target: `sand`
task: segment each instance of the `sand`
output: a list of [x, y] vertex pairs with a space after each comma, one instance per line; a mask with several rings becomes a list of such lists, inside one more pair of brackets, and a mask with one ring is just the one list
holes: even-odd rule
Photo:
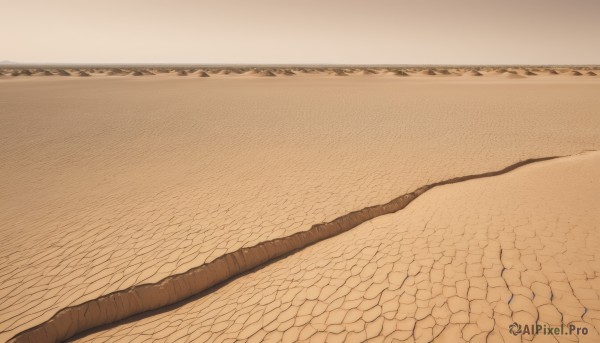
[[472, 70], [467, 73], [464, 75], [475, 76], [483, 76], [483, 74], [476, 70]]
[[[64, 70], [58, 70], [55, 74], [45, 69], [37, 68], [33, 72], [26, 68], [13, 68], [3, 70], [0, 76], [0, 80], [19, 79], [24, 76], [60, 75], [68, 77], [72, 73], [99, 78], [103, 78], [107, 76], [120, 77], [149, 75], [165, 78], [175, 75], [186, 76], [190, 74], [201, 77], [203, 73], [216, 78], [236, 78], [252, 76], [257, 77], [287, 77], [299, 74], [304, 77], [320, 78], [341, 76], [382, 78], [398, 76], [414, 76], [424, 79], [430, 79], [434, 76], [438, 78], [443, 77], [463, 76], [467, 77], [478, 76], [485, 76], [489, 79], [500, 79], [504, 78], [517, 79], [530, 79], [542, 72], [544, 76], [560, 77], [568, 80], [570, 76], [597, 76], [596, 71], [600, 68], [594, 67], [577, 68], [571, 67], [563, 67], [555, 69], [547, 68], [521, 68], [517, 67], [505, 68], [482, 67], [426, 68], [421, 67], [399, 68], [395, 67], [377, 68], [362, 67], [342, 68], [337, 67], [293, 68], [249, 67], [206, 68], [202, 70], [198, 68], [160, 68], [142, 69], [138, 67], [130, 68], [84, 68]], [[12, 77], [3, 77], [5, 75]]]
[[486, 74], [481, 77], [426, 76], [414, 73], [405, 78], [382, 74], [340, 77], [319, 72], [263, 78], [245, 74], [213, 75], [206, 80], [163, 73], [147, 77], [93, 75], [85, 78], [3, 76], [0, 82], [0, 138], [0, 178], [10, 181], [0, 184], [0, 216], [3, 238], [0, 251], [0, 342], [47, 320], [60, 310], [132, 286], [159, 281], [247, 247], [309, 229], [314, 224], [330, 221], [351, 211], [386, 202], [423, 185], [453, 177], [499, 169], [525, 158], [571, 154], [599, 148], [598, 77], [573, 77], [567, 74], [512, 80]]
[[379, 341], [418, 342], [515, 342], [519, 341], [554, 342], [553, 337], [523, 335], [517, 338], [509, 333], [509, 327], [513, 322], [561, 327], [561, 323], [588, 329], [588, 335], [565, 337], [565, 341], [596, 342], [600, 339], [600, 284], [597, 278], [600, 272], [600, 230], [600, 181], [600, 152], [594, 152], [525, 166], [503, 175], [442, 186], [429, 190], [400, 212], [376, 218], [332, 239], [324, 241], [237, 279], [203, 296], [162, 312], [146, 314], [128, 322], [81, 337], [77, 342], [130, 342], [139, 337], [149, 340], [171, 339], [180, 342], [202, 341], [347, 342]]

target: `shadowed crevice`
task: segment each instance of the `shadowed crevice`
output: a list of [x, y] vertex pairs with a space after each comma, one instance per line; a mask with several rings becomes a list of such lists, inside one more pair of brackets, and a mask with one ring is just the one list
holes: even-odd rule
[[349, 230], [367, 221], [383, 215], [394, 213], [404, 208], [416, 198], [434, 187], [476, 179], [500, 175], [529, 164], [554, 159], [561, 156], [553, 156], [523, 160], [497, 171], [458, 177], [422, 186], [412, 192], [400, 196], [384, 204], [364, 208], [339, 217], [330, 222], [313, 225], [309, 230], [267, 241], [223, 255], [210, 262], [181, 273], [167, 277], [156, 283], [136, 285], [126, 289], [113, 292], [77, 305], [61, 309], [50, 319], [13, 337], [9, 342], [16, 343], [61, 342], [86, 331], [120, 321], [150, 311], [154, 311], [203, 294], [211, 288], [251, 270], [265, 265], [306, 247]]

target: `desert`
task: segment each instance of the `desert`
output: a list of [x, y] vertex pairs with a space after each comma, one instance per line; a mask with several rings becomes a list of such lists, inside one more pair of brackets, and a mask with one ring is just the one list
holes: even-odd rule
[[[412, 342], [507, 341], [597, 341], [600, 328], [599, 236], [600, 108], [600, 80], [597, 66], [292, 66], [133, 66], [56, 66], [2, 66], [0, 73], [0, 279], [0, 341], [20, 342], [249, 341], [403, 341]], [[508, 328], [512, 322], [584, 326], [590, 333], [584, 336], [512, 336]]]
[[[565, 322], [588, 332], [579, 342], [597, 342], [600, 312], [597, 295], [600, 289], [595, 277], [600, 270], [598, 258], [599, 183], [594, 181], [600, 170], [600, 154], [595, 152], [528, 165], [504, 175], [441, 186], [422, 195], [401, 212], [373, 219], [335, 238], [322, 242], [239, 278], [203, 296], [162, 312], [146, 314], [126, 323], [95, 332], [74, 342], [130, 342], [143, 337], [140, 341], [168, 338], [181, 341], [316, 342], [521, 342], [507, 330], [512, 322], [519, 322], [558, 327]], [[525, 337], [524, 341], [545, 342], [568, 341], [540, 335]]]

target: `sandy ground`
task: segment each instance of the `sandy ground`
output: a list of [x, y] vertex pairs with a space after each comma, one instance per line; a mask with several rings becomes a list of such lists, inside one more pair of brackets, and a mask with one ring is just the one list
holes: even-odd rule
[[[522, 342], [598, 342], [600, 326], [600, 188], [600, 153], [595, 152], [526, 166], [504, 175], [438, 187], [425, 193], [402, 211], [374, 219], [334, 238], [319, 243], [253, 272], [242, 276], [202, 297], [162, 312], [136, 318], [127, 323], [88, 335], [76, 342], [136, 342], [155, 341], [178, 342], [238, 341], [259, 342], [365, 342]], [[558, 327], [571, 324], [589, 330], [587, 335], [572, 336], [510, 335], [508, 328], [514, 322]]]
[[354, 210], [382, 203], [422, 185], [452, 177], [495, 170], [525, 158], [578, 153], [585, 149], [600, 149], [599, 78], [586, 75], [540, 75], [513, 79], [491, 70], [485, 76], [428, 76], [414, 70], [409, 78], [379, 74], [342, 77], [317, 74], [269, 77], [211, 74], [210, 78], [156, 74], [148, 77], [94, 75], [90, 77], [3, 76], [0, 80], [0, 201], [0, 217], [3, 240], [0, 244], [0, 342], [48, 319], [59, 310], [135, 285], [158, 281], [170, 275], [186, 271], [244, 247], [309, 229], [313, 224], [331, 220]]

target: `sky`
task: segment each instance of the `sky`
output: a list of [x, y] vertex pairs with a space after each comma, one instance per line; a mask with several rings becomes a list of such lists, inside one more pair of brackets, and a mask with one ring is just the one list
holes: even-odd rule
[[196, 0], [0, 0], [0, 59], [26, 63], [149, 63], [262, 64], [600, 64], [600, 0], [346, 0]]

